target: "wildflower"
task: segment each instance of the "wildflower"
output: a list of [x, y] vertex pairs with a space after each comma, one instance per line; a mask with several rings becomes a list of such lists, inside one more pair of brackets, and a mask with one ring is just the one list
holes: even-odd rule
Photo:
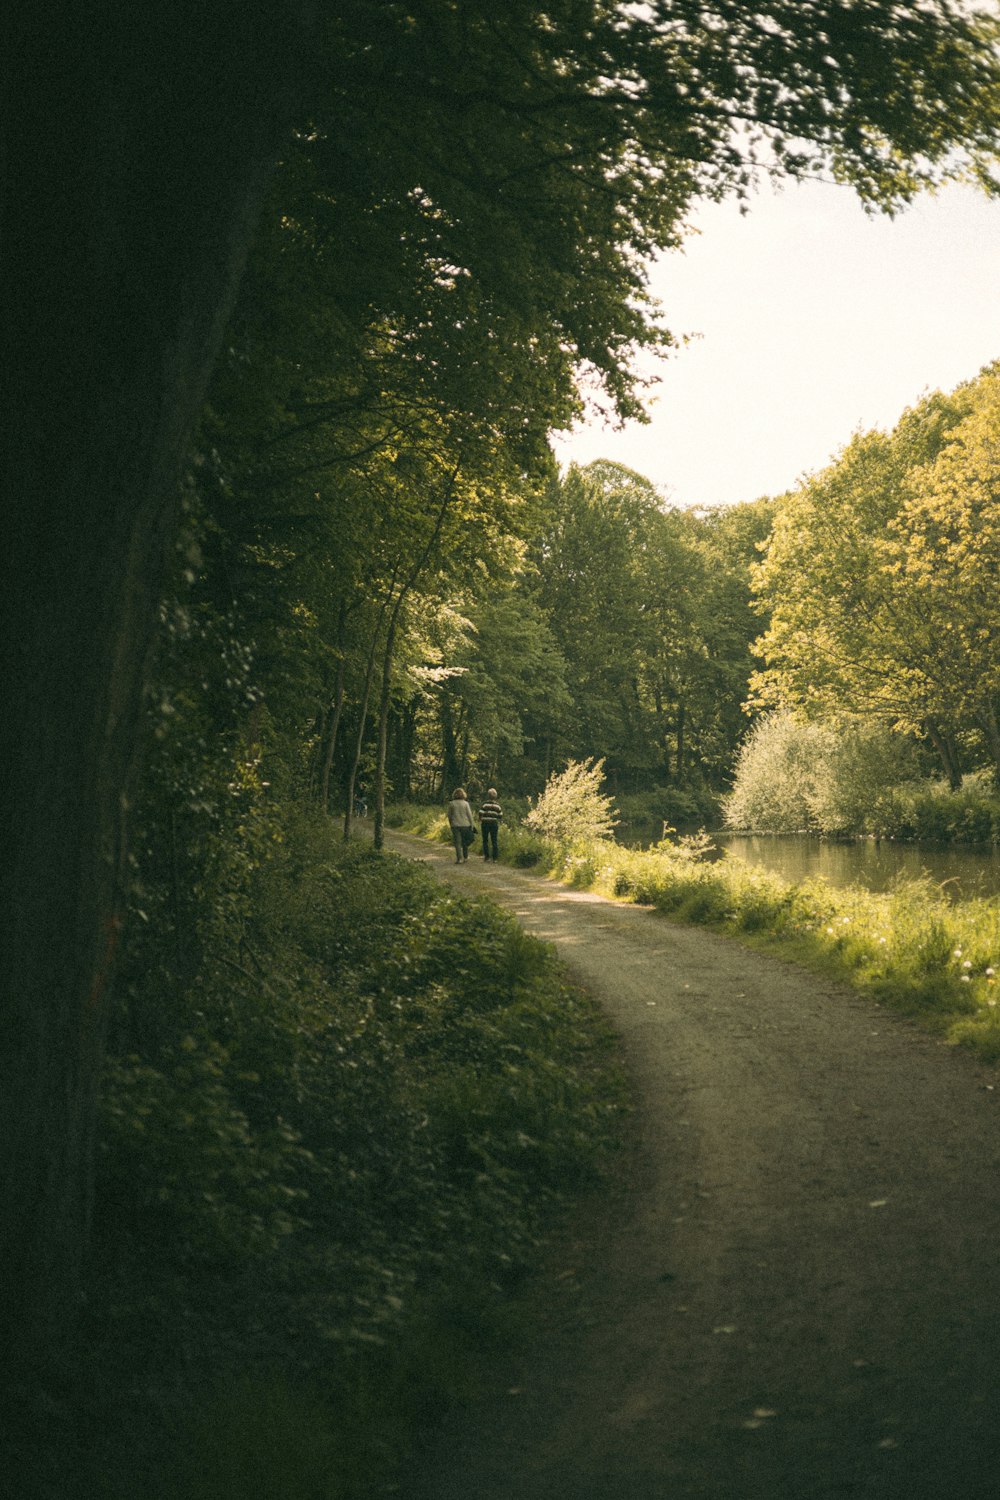
[[997, 1002], [995, 998], [987, 999], [987, 1005], [992, 1008], [994, 1008], [997, 1006]]
[[846, 925], [850, 923], [850, 919], [851, 920], [849, 916], [844, 916], [841, 920], [842, 924]]
[[963, 973], [961, 977], [962, 982], [971, 982], [969, 974]]
[[828, 934], [833, 935], [834, 930], [832, 926], [827, 926], [826, 931]]
[[878, 940], [880, 944], [884, 945], [887, 943], [887, 939], [885, 936], [881, 936]]
[[962, 967], [967, 970], [972, 968], [972, 964], [970, 960], [967, 959], [963, 961]]
[[963, 949], [959, 946], [953, 950], [953, 955], [957, 958], [961, 958]]
[[985, 975], [989, 978], [994, 978], [995, 970], [992, 966], [988, 966], [985, 970]]

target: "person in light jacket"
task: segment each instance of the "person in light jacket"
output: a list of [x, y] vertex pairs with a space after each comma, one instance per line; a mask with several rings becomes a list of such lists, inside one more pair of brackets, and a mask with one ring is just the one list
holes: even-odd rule
[[497, 799], [497, 790], [491, 787], [487, 792], [487, 797], [481, 807], [479, 812], [482, 841], [483, 858], [488, 861], [498, 859], [498, 828], [503, 815], [501, 807]]
[[464, 789], [460, 787], [455, 789], [452, 799], [448, 804], [447, 815], [452, 834], [457, 864], [467, 860], [469, 844], [472, 840], [471, 836], [474, 832], [474, 823], [472, 809]]

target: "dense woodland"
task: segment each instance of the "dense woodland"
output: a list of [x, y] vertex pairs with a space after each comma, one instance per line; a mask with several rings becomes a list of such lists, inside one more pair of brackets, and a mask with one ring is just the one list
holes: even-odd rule
[[[929, 182], [960, 173], [996, 188], [998, 51], [988, 23], [942, 0], [912, 9], [873, 3], [604, 5], [267, 5], [111, 4], [82, 23], [74, 7], [15, 6], [0, 93], [6, 314], [2, 325], [5, 713], [0, 723], [4, 828], [0, 1126], [6, 1186], [0, 1316], [21, 1494], [61, 1492], [35, 1462], [70, 1406], [81, 1307], [92, 1316], [86, 1348], [100, 1345], [108, 1307], [181, 1306], [189, 1328], [206, 1319], [192, 1286], [223, 1244], [237, 1291], [288, 1266], [282, 1249], [330, 1230], [297, 1210], [316, 1159], [373, 1203], [393, 1163], [359, 1169], [317, 1101], [350, 1099], [372, 1123], [388, 1090], [410, 1123], [421, 1118], [410, 1067], [390, 1065], [424, 1042], [392, 1031], [405, 936], [378, 955], [352, 949], [365, 877], [386, 906], [388, 877], [340, 871], [326, 841], [307, 868], [298, 799], [346, 817], [361, 779], [380, 835], [385, 793], [437, 795], [459, 776], [529, 793], [567, 756], [604, 755], [613, 785], [624, 790], [721, 786], [739, 741], [755, 634], [748, 565], [772, 524], [766, 501], [721, 513], [672, 511], [641, 477], [604, 463], [557, 476], [547, 442], [581, 410], [581, 385], [620, 417], [642, 411], [634, 357], [673, 341], [645, 286], [647, 257], [682, 242], [687, 207], [701, 196], [750, 195], [756, 175], [834, 173], [874, 208], [899, 209]], [[969, 757], [991, 742], [976, 684], [932, 697], [930, 655], [904, 664], [911, 690], [895, 717]], [[871, 585], [874, 610], [888, 576], [911, 588], [916, 619], [930, 604], [925, 554], [903, 548]], [[460, 1092], [441, 1105], [432, 1162], [465, 1167]], [[447, 966], [441, 913], [412, 932], [426, 989]], [[509, 932], [494, 943], [510, 1002], [538, 963]], [[151, 1243], [178, 1247], [152, 1294], [129, 1281]], [[124, 1281], [95, 1292], [93, 1245], [104, 1267], [122, 1250]], [[182, 1369], [189, 1345], [167, 1316], [155, 1326]], [[357, 1017], [378, 1014], [363, 1061], [351, 1056]], [[487, 1181], [507, 1182], [502, 1150], [479, 1146]], [[199, 1182], [197, 1233], [185, 1241], [186, 1182]], [[945, 469], [925, 507], [929, 524], [954, 480]]]

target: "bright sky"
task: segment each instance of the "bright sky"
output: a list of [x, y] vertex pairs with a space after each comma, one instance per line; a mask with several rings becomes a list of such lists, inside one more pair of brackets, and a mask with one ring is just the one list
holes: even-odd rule
[[679, 252], [661, 258], [652, 274], [652, 289], [663, 305], [666, 325], [676, 334], [700, 334], [659, 366], [649, 426], [630, 424], [619, 433], [595, 420], [555, 444], [560, 463], [613, 459], [649, 477], [675, 505], [731, 503], [784, 492], [803, 474], [823, 467], [858, 427], [892, 427], [904, 409], [927, 391], [952, 388], [1000, 355], [1000, 204], [957, 185], [920, 201], [894, 220], [867, 217], [848, 188], [813, 183], [762, 190], [743, 217], [735, 203], [703, 206], [693, 220], [698, 230]]

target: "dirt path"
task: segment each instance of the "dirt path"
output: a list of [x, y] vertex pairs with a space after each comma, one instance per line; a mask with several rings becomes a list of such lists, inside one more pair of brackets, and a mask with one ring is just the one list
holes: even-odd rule
[[457, 869], [450, 850], [394, 834], [391, 847], [423, 859], [462, 889], [488, 891], [515, 912], [527, 929], [555, 943], [580, 982], [601, 999], [621, 1035], [638, 1097], [637, 1154], [608, 1200], [567, 1239], [537, 1291], [538, 1337], [496, 1376], [496, 1390], [449, 1430], [404, 1500], [800, 1500], [841, 1495], [918, 1500], [998, 1500], [1000, 1478], [1000, 1077], [848, 991], [711, 934], [479, 860]]

